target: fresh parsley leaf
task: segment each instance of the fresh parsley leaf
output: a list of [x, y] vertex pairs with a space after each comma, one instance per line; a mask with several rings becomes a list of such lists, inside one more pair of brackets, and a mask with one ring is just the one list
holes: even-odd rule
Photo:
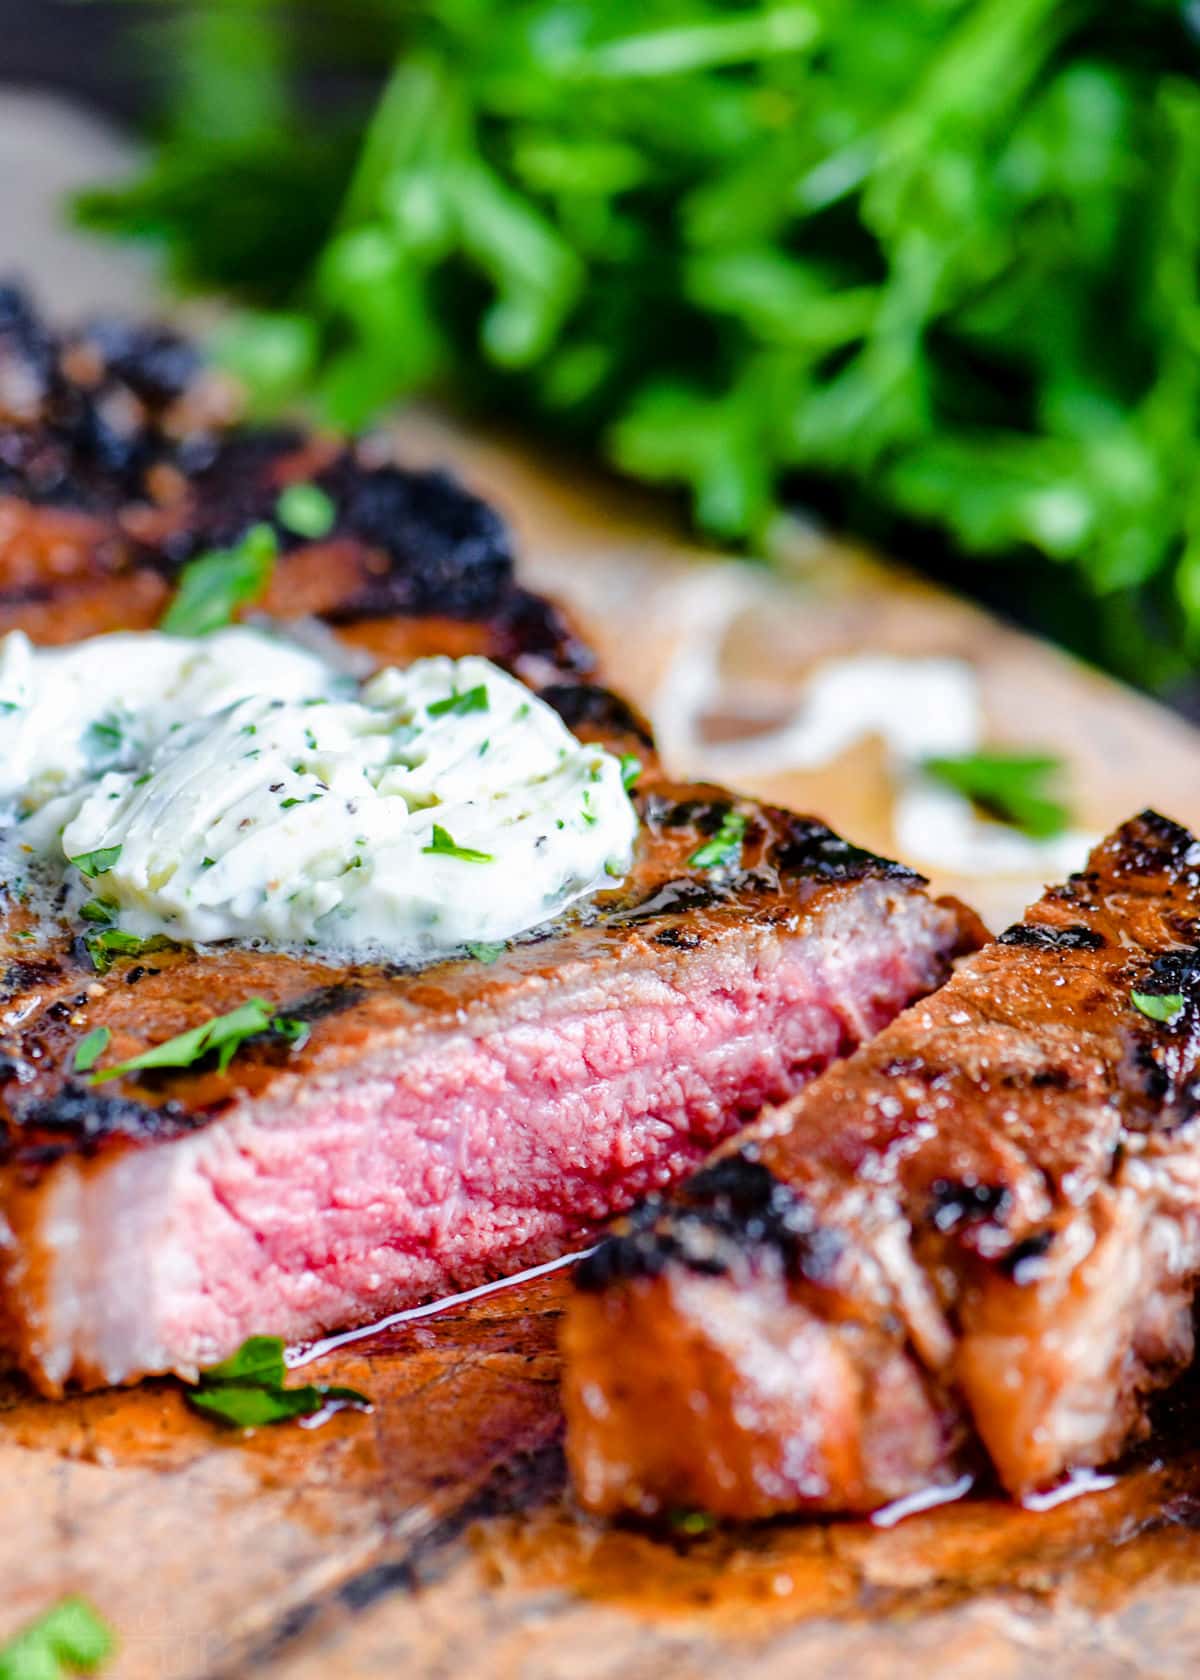
[[[517, 402], [544, 439], [573, 434], [638, 479], [684, 486], [702, 526], [754, 542], [799, 479], [888, 537], [932, 523], [962, 578], [988, 557], [1029, 556], [1014, 577], [1042, 617], [1147, 682], [1188, 674], [1200, 631], [1200, 564], [1188, 495], [1200, 462], [1190, 357], [1197, 307], [1195, 218], [1179, 212], [1200, 167], [1200, 110], [1190, 9], [1173, 0], [1135, 5], [886, 0], [870, 9], [878, 50], [862, 51], [862, 8], [801, 0], [536, 0], [530, 5], [419, 0], [406, 7], [353, 7], [355, 63], [379, 100], [352, 125], [311, 122], [312, 75], [345, 50], [345, 7], [305, 7], [303, 31], [284, 5], [230, 7], [226, 26], [147, 45], [182, 89], [135, 180], [87, 192], [81, 209], [91, 225], [139, 242], [152, 229], [181, 281], [246, 305], [219, 335], [226, 360], [275, 408], [308, 394], [337, 425], [356, 426], [407, 394], [444, 385], [502, 415]], [[238, 115], [217, 143], [195, 112], [228, 106], [231, 60], [238, 62]], [[1145, 262], [1129, 261], [1131, 229], [1144, 230]]]
[[707, 1512], [693, 1509], [671, 1511], [668, 1518], [669, 1525], [673, 1532], [691, 1538], [703, 1536], [713, 1531], [716, 1527], [716, 1519]]
[[462, 692], [455, 692], [448, 697], [427, 706], [426, 710], [430, 717], [439, 717], [447, 715], [464, 715], [475, 712], [485, 712], [489, 710], [489, 698], [486, 684], [480, 684]]
[[282, 1338], [265, 1335], [256, 1335], [248, 1338], [228, 1359], [202, 1369], [201, 1380], [205, 1383], [228, 1382], [262, 1383], [271, 1386], [281, 1386], [286, 1379], [285, 1346]]
[[92, 1068], [99, 1057], [108, 1046], [111, 1036], [110, 1029], [106, 1026], [99, 1026], [90, 1031], [77, 1045], [73, 1060], [73, 1068], [75, 1072], [86, 1072]]
[[468, 942], [465, 948], [472, 957], [484, 964], [492, 964], [502, 956], [506, 949], [506, 945], [502, 942]]
[[117, 715], [111, 713], [90, 722], [82, 737], [84, 750], [89, 759], [101, 765], [110, 763], [119, 757], [124, 743], [123, 725]]
[[122, 848], [119, 844], [111, 847], [98, 849], [91, 852], [68, 858], [68, 862], [78, 869], [86, 878], [93, 879], [98, 875], [111, 869], [120, 857]]
[[633, 755], [622, 755], [619, 760], [622, 783], [627, 792], [631, 792], [635, 789], [643, 768], [642, 760]]
[[72, 1595], [62, 1599], [0, 1648], [0, 1680], [62, 1680], [68, 1673], [94, 1673], [113, 1652], [115, 1641], [112, 1631], [89, 1603], [81, 1597]]
[[1163, 1024], [1173, 1024], [1183, 1011], [1186, 1005], [1185, 996], [1180, 992], [1161, 994], [1146, 993], [1133, 989], [1130, 995], [1132, 1004], [1147, 1018]]
[[278, 554], [278, 540], [272, 526], [264, 523], [252, 526], [237, 544], [227, 549], [210, 551], [188, 563], [181, 573], [177, 592], [160, 625], [169, 635], [202, 636], [230, 624], [238, 608], [256, 600], [269, 584]]
[[261, 998], [252, 998], [236, 1009], [180, 1034], [129, 1059], [92, 1075], [90, 1082], [95, 1085], [136, 1072], [160, 1068], [179, 1070], [190, 1067], [211, 1053], [216, 1052], [218, 1071], [224, 1072], [237, 1052], [248, 1039], [267, 1032], [279, 1034], [298, 1047], [306, 1040], [310, 1029], [307, 1023], [275, 1015], [271, 1005]]
[[248, 1338], [231, 1357], [200, 1372], [198, 1382], [186, 1392], [190, 1405], [234, 1427], [256, 1427], [309, 1415], [330, 1404], [353, 1406], [370, 1410], [371, 1402], [359, 1391], [339, 1385], [310, 1384], [287, 1388], [283, 1340], [277, 1337], [259, 1335]]
[[689, 866], [696, 868], [712, 869], [736, 866], [740, 862], [742, 846], [747, 825], [745, 815], [731, 809], [724, 815], [718, 828], [711, 838], [699, 847], [688, 859]]
[[270, 1030], [273, 1034], [284, 1039], [297, 1049], [302, 1048], [311, 1036], [311, 1023], [303, 1019], [280, 1016], [272, 1016]]
[[276, 504], [275, 515], [280, 524], [296, 535], [315, 540], [328, 535], [336, 522], [337, 510], [331, 497], [317, 485], [309, 482], [289, 484], [280, 494]]
[[435, 824], [432, 830], [432, 839], [430, 844], [422, 848], [422, 853], [450, 856], [466, 862], [483, 863], [494, 861], [494, 855], [489, 853], [457, 845], [446, 830]]
[[91, 898], [80, 906], [80, 914], [82, 918], [90, 922], [105, 925], [110, 923], [115, 919], [119, 908], [115, 903], [97, 898]]
[[155, 951], [170, 948], [173, 942], [160, 934], [142, 938], [115, 927], [108, 927], [96, 933], [87, 935], [85, 941], [89, 956], [97, 972], [106, 973], [118, 957], [139, 956]]
[[1045, 783], [1062, 773], [1062, 760], [1048, 754], [992, 751], [925, 759], [923, 767], [927, 774], [970, 799], [982, 812], [1035, 838], [1050, 839], [1064, 832], [1070, 818], [1066, 806], [1048, 794]]

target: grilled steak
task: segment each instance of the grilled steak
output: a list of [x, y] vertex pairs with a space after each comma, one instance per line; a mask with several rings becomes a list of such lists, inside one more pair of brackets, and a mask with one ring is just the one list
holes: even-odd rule
[[951, 981], [783, 1108], [749, 1129], [672, 1197], [648, 1201], [582, 1266], [565, 1331], [570, 1460], [583, 1501], [597, 1512], [695, 1506], [740, 1519], [802, 1509], [864, 1511], [956, 1476], [985, 1450], [1007, 1490], [1022, 1496], [1074, 1468], [1104, 1464], [1144, 1430], [1147, 1397], [1192, 1358], [1192, 1305], [1200, 1266], [1200, 843], [1178, 825], [1147, 812], [1097, 847], [1085, 871], [1047, 893], [1022, 922], [961, 966]]
[[[817, 822], [664, 779], [641, 721], [625, 703], [585, 679], [591, 660], [554, 607], [520, 588], [500, 520], [443, 475], [413, 473], [304, 437], [238, 431], [215, 422], [187, 348], [165, 335], [100, 330], [55, 340], [14, 293], [0, 297], [0, 622], [46, 641], [155, 622], [182, 560], [275, 517], [279, 486], [300, 477], [324, 488], [338, 513], [331, 536], [307, 545], [277, 527], [284, 554], [265, 605], [282, 616], [314, 612], [381, 662], [432, 651], [489, 653], [538, 689], [577, 734], [642, 759], [640, 839], [631, 876], [568, 916], [514, 942], [493, 963], [466, 957], [418, 969], [342, 964], [241, 948], [156, 950], [95, 973], [81, 939], [32, 926], [15, 890], [0, 905], [0, 958], [7, 964], [0, 1018], [0, 1340], [46, 1391], [220, 1359], [253, 1331], [303, 1338], [555, 1255], [585, 1237], [611, 1212], [676, 1179], [766, 1101], [778, 1101], [944, 979], [951, 956], [975, 935], [972, 917], [929, 900], [913, 874], [850, 846]], [[107, 1026], [110, 1062], [135, 1054], [258, 996], [312, 1026], [304, 1048], [265, 1032], [227, 1066], [141, 1073], [95, 1089], [69, 1070], [83, 1035]], [[694, 861], [735, 805], [746, 824], [738, 858], [707, 869]]]
[[[104, 631], [154, 627], [183, 564], [203, 552], [228, 545], [258, 523], [272, 524], [282, 553], [261, 609], [283, 619], [318, 614], [382, 659], [400, 662], [428, 653], [484, 654], [536, 683], [587, 675], [595, 662], [557, 607], [517, 583], [508, 533], [496, 512], [441, 471], [405, 471], [366, 445], [346, 447], [290, 429], [256, 430], [236, 425], [237, 405], [185, 341], [166, 330], [102, 322], [70, 335], [50, 332], [18, 289], [0, 286], [0, 634], [19, 627], [41, 643], [67, 642]], [[337, 510], [332, 530], [318, 541], [307, 541], [278, 521], [276, 506], [281, 488], [298, 480], [319, 485]]]

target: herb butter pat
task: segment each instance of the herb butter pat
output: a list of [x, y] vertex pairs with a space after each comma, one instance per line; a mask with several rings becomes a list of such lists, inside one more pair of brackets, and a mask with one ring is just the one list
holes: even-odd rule
[[196, 640], [150, 632], [106, 636], [63, 649], [37, 650], [18, 632], [0, 641], [0, 798], [8, 807], [7, 843], [86, 903], [101, 901], [124, 935], [203, 944], [228, 939], [427, 960], [478, 942], [502, 941], [550, 919], [629, 868], [637, 822], [617, 758], [572, 736], [554, 711], [484, 658], [435, 658], [381, 671], [362, 685], [320, 656], [282, 638], [239, 625]]

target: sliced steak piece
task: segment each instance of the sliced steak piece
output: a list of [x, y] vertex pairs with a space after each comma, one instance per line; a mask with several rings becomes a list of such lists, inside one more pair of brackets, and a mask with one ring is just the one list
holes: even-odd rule
[[[847, 845], [819, 824], [739, 801], [748, 826], [740, 867], [705, 872], [687, 861], [731, 806], [727, 794], [655, 781], [641, 798], [644, 823], [632, 878], [579, 915], [515, 944], [491, 964], [468, 957], [415, 972], [347, 968], [242, 949], [163, 952], [117, 963], [101, 981], [69, 950], [10, 943], [3, 1033], [3, 1339], [37, 1383], [50, 1392], [72, 1379], [95, 1385], [210, 1362], [261, 1330], [299, 1339], [551, 1257], [584, 1240], [605, 1216], [677, 1178], [765, 1102], [780, 1100], [944, 978], [950, 957], [973, 932], [972, 919], [929, 900], [911, 873]], [[226, 1070], [149, 1073], [92, 1089], [67, 1072], [82, 1034], [104, 1024], [113, 1036], [104, 1060], [122, 1059], [258, 995], [313, 1024], [302, 1051], [264, 1035]]]
[[674, 1195], [639, 1207], [581, 1268], [565, 1329], [570, 1462], [583, 1502], [600, 1513], [699, 1506], [738, 1519], [799, 1510], [865, 1511], [957, 1476], [983, 1446], [1010, 1493], [1024, 1496], [1074, 1468], [1107, 1463], [1146, 1428], [1146, 1398], [1192, 1358], [1192, 1303], [1200, 1273], [1200, 847], [1186, 830], [1148, 811], [1098, 846], [1085, 871], [1047, 893], [1020, 924], [960, 966], [952, 981], [783, 1108], [749, 1129]]

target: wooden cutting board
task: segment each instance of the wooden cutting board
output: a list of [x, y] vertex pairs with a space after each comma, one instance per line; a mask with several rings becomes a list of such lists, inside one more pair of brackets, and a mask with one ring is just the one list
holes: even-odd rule
[[[12, 1380], [0, 1396], [0, 1480], [9, 1508], [0, 1536], [0, 1634], [70, 1590], [84, 1590], [117, 1628], [122, 1646], [111, 1673], [136, 1680], [179, 1680], [250, 1672], [292, 1680], [396, 1674], [540, 1680], [630, 1680], [636, 1676], [887, 1676], [921, 1672], [997, 1676], [1194, 1673], [1200, 1653], [1200, 1455], [1188, 1457], [1186, 1425], [1175, 1428], [1161, 1462], [1145, 1457], [1112, 1488], [1039, 1515], [982, 1499], [910, 1519], [889, 1532], [859, 1523], [796, 1524], [690, 1542], [595, 1526], [575, 1514], [562, 1480], [555, 1333], [564, 1282], [552, 1277], [401, 1329], [323, 1361], [316, 1374], [369, 1392], [375, 1413], [230, 1437], [190, 1414], [170, 1383], [48, 1404]], [[1050, 745], [1070, 759], [1083, 827], [1101, 830], [1147, 802], [1200, 823], [1200, 738], [1169, 715], [957, 601], [852, 552], [791, 534], [779, 574], [690, 551], [653, 510], [614, 488], [423, 414], [398, 428], [407, 455], [451, 461], [506, 508], [519, 534], [528, 576], [574, 605], [600, 648], [611, 678], [667, 724], [691, 759], [679, 769], [704, 771], [705, 744], [679, 686], [710, 716], [772, 716], [785, 711], [813, 663], [835, 652], [873, 649], [963, 657], [977, 670], [991, 725], [1011, 740]], [[822, 814], [866, 842], [891, 850], [889, 778], [869, 742], [822, 771], [770, 773], [749, 789]], [[1002, 920], [1039, 889], [1036, 878], [946, 882]], [[694, 680], [698, 644], [716, 659], [702, 690]]]
[[[184, 1680], [247, 1674], [281, 1680], [453, 1675], [459, 1680], [720, 1680], [948, 1675], [957, 1678], [1194, 1676], [1200, 1667], [1200, 1454], [1189, 1450], [1190, 1395], [1178, 1395], [1156, 1441], [1111, 1487], [1038, 1515], [983, 1496], [882, 1529], [851, 1522], [785, 1524], [689, 1541], [594, 1525], [575, 1512], [562, 1480], [555, 1330], [565, 1284], [560, 1276], [536, 1281], [346, 1349], [311, 1370], [370, 1393], [372, 1415], [342, 1414], [315, 1430], [291, 1425], [246, 1436], [224, 1434], [189, 1412], [169, 1382], [49, 1404], [0, 1377], [0, 1479], [8, 1514], [0, 1530], [0, 1639], [68, 1591], [84, 1591], [115, 1627], [121, 1647], [108, 1672], [125, 1680]], [[513, 519], [530, 581], [571, 602], [603, 654], [609, 677], [654, 715], [677, 771], [699, 774], [731, 729], [786, 716], [815, 662], [838, 653], [876, 650], [967, 659], [977, 673], [991, 734], [1060, 751], [1069, 760], [1080, 824], [1098, 833], [1148, 802], [1200, 825], [1200, 737], [1156, 707], [962, 603], [862, 556], [795, 529], [782, 535], [777, 573], [695, 552], [671, 531], [661, 507], [522, 449], [423, 414], [399, 428], [408, 456], [452, 461]], [[894, 851], [889, 780], [878, 744], [866, 740], [820, 771], [778, 769], [741, 780], [749, 791], [813, 810], [867, 844]], [[937, 880], [976, 902], [994, 926], [1016, 912], [1040, 885], [1035, 873], [995, 881]], [[16, 135], [28, 147], [32, 117], [23, 110]]]

